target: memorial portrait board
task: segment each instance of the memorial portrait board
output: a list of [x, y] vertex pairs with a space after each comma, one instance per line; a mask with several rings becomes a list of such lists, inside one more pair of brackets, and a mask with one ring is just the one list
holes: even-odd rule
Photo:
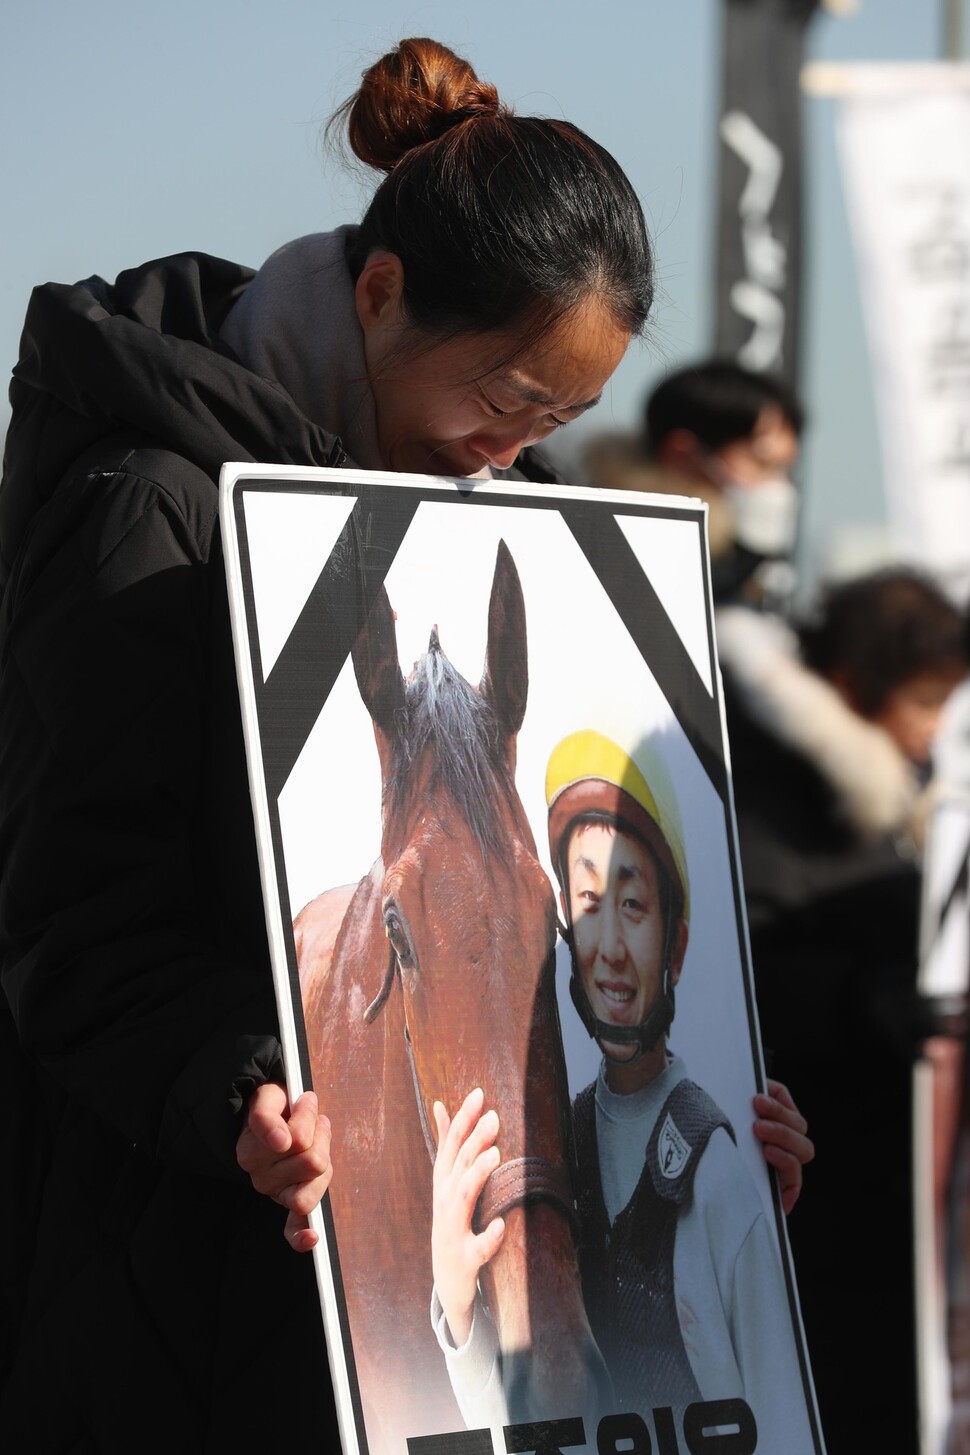
[[753, 1131], [752, 1095], [765, 1084], [750, 967], [712, 616], [704, 507], [699, 502], [551, 486], [247, 465], [223, 469], [222, 524], [253, 802], [290, 1097], [313, 1085], [332, 1124], [333, 1184], [314, 1222], [322, 1237], [314, 1253], [345, 1455], [459, 1455], [558, 1450], [814, 1455], [823, 1450], [780, 1199]]

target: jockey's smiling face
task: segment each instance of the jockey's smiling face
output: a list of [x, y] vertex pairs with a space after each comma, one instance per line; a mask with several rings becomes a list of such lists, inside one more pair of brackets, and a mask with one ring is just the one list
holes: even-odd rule
[[[600, 821], [579, 824], [571, 833], [567, 854], [570, 918], [576, 969], [596, 1018], [625, 1027], [643, 1024], [662, 993], [665, 943], [664, 900], [658, 868], [653, 855], [639, 839]], [[670, 948], [671, 987], [679, 980], [687, 939], [686, 923], [680, 920]], [[633, 1058], [636, 1049], [630, 1045], [605, 1043], [609, 1054], [619, 1060]], [[664, 1050], [662, 1040], [659, 1045], [661, 1066]]]

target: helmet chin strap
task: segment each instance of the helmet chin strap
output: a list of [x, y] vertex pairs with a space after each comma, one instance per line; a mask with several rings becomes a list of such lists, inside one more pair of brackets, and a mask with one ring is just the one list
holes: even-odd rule
[[[569, 989], [575, 1007], [590, 1037], [596, 1039], [606, 1059], [619, 1065], [632, 1065], [653, 1049], [667, 1033], [674, 1017], [675, 1007], [673, 987], [670, 983], [669, 960], [664, 967], [662, 992], [646, 1019], [637, 1026], [624, 1026], [603, 1021], [595, 1016], [584, 988], [574, 968], [570, 977]], [[632, 1045], [637, 1048], [632, 1056], [623, 1057], [614, 1055], [606, 1048], [607, 1044], [618, 1045]]]

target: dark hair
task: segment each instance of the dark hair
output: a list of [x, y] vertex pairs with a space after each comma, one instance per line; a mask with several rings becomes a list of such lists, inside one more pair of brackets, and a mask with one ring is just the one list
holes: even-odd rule
[[776, 406], [797, 435], [801, 434], [805, 420], [804, 409], [790, 386], [779, 376], [751, 371], [731, 360], [711, 359], [688, 367], [670, 375], [657, 386], [646, 402], [643, 440], [645, 453], [655, 457], [664, 439], [676, 429], [689, 429], [710, 451], [750, 436], [763, 410], [769, 406]]
[[805, 663], [826, 678], [840, 677], [852, 705], [864, 717], [876, 716], [894, 690], [926, 672], [959, 681], [967, 669], [964, 617], [954, 604], [924, 577], [912, 570], [885, 570], [831, 588], [823, 598], [817, 620], [798, 631]]
[[525, 328], [533, 338], [583, 300], [597, 295], [631, 336], [641, 333], [653, 299], [653, 262], [642, 210], [630, 183], [612, 156], [571, 124], [551, 119], [518, 117], [500, 104], [495, 88], [479, 81], [470, 65], [433, 39], [406, 39], [364, 73], [360, 91], [337, 112], [330, 125], [346, 120], [349, 143], [359, 159], [388, 173], [371, 201], [348, 259], [356, 277], [373, 249], [386, 249], [401, 258], [404, 274], [404, 307], [412, 323], [432, 335]]

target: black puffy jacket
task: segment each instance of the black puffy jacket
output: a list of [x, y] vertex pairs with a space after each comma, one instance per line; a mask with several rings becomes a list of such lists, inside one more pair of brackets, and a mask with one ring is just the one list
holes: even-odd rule
[[217, 476], [223, 461], [255, 459], [305, 465], [342, 464], [340, 445], [304, 417], [280, 388], [249, 373], [216, 339], [220, 323], [253, 274], [202, 255], [181, 255], [102, 281], [35, 291], [11, 391], [13, 411], [0, 498], [0, 912], [0, 1073], [4, 1090], [0, 1192], [0, 1367], [7, 1378], [0, 1406], [0, 1447], [6, 1455], [264, 1449], [338, 1446], [312, 1264], [292, 1254], [282, 1238], [283, 1209], [254, 1193], [233, 1158], [246, 1090], [281, 1073], [277, 1020], [266, 944], [218, 531]]
[[[245, 369], [217, 336], [221, 323], [254, 274], [248, 268], [189, 253], [73, 286], [45, 285], [32, 296], [14, 379], [0, 506], [0, 1076], [5, 1102], [0, 1127], [0, 1449], [7, 1455], [104, 1455], [338, 1448], [313, 1265], [284, 1244], [282, 1209], [252, 1191], [233, 1154], [247, 1091], [283, 1074], [249, 796], [218, 525], [218, 474], [225, 460], [326, 466], [349, 464], [339, 441], [306, 418], [280, 386]], [[518, 461], [535, 481], [557, 477], [529, 450]]]

